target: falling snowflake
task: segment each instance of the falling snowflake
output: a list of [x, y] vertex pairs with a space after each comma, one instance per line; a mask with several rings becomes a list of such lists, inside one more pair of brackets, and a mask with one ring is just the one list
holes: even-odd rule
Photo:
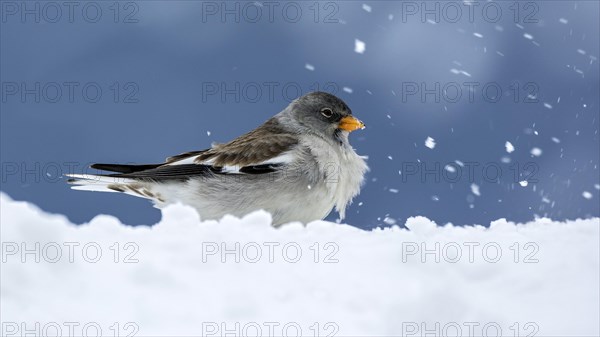
[[471, 192], [477, 196], [481, 196], [480, 189], [478, 185], [473, 183], [472, 185], [471, 183], [470, 189], [471, 187]]
[[542, 152], [543, 151], [539, 148], [536, 147], [532, 148], [530, 152], [531, 154], [532, 155], [537, 157], [541, 156]]
[[357, 53], [362, 54], [365, 52], [366, 46], [365, 42], [361, 41], [362, 40], [355, 39], [355, 47], [354, 51]]
[[506, 152], [508, 153], [512, 153], [515, 149], [513, 145], [508, 141], [506, 141], [505, 146]]
[[434, 138], [428, 137], [427, 138], [425, 141], [425, 146], [431, 149], [434, 149], [436, 145]]
[[456, 168], [449, 164], [445, 166], [445, 170], [452, 173], [456, 172]]

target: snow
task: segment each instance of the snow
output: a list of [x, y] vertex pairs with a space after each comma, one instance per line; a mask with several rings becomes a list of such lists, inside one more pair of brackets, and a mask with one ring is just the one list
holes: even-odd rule
[[366, 4], [362, 4], [362, 9], [365, 10], [365, 11], [370, 13], [372, 10], [371, 6], [370, 6]]
[[463, 70], [455, 69], [456, 68], [451, 68], [450, 71], [451, 73], [456, 74], [462, 74], [468, 77], [471, 77], [471, 74]]
[[452, 173], [456, 172], [456, 168], [453, 166], [449, 164], [445, 166], [445, 170], [446, 170], [451, 173]]
[[471, 192], [477, 196], [481, 196], [480, 189], [480, 187], [476, 184], [472, 183], [470, 186], [471, 190]]
[[426, 147], [430, 149], [434, 149], [436, 145], [435, 140], [431, 137], [427, 137], [427, 138], [424, 143]]
[[528, 181], [526, 180], [522, 180], [524, 181], [519, 181], [520, 186], [524, 187], [528, 186]]
[[[257, 211], [241, 219], [228, 216], [219, 221], [202, 222], [191, 208], [180, 205], [167, 206], [160, 222], [152, 227], [128, 227], [112, 216], [100, 215], [87, 224], [75, 226], [63, 216], [48, 214], [27, 203], [14, 201], [0, 193], [2, 246], [1, 301], [3, 335], [26, 335], [20, 328], [37, 331], [28, 335], [44, 335], [43, 330], [62, 329], [60, 335], [81, 335], [84, 326], [92, 324], [106, 336], [124, 336], [136, 330], [136, 336], [178, 336], [217, 335], [254, 335], [270, 336], [275, 335], [296, 335], [294, 327], [304, 336], [327, 335], [334, 331], [336, 336], [387, 336], [410, 335], [412, 329], [442, 329], [446, 325], [459, 326], [462, 336], [469, 336], [469, 325], [478, 336], [486, 324], [501, 328], [504, 335], [513, 335], [515, 325], [525, 334], [524, 326], [535, 327], [538, 336], [599, 336], [599, 218], [561, 222], [541, 218], [526, 224], [513, 224], [502, 219], [492, 222], [489, 228], [481, 226], [439, 226], [424, 217], [408, 218], [404, 229], [397, 226], [366, 231], [347, 225], [318, 221], [306, 225], [290, 224], [277, 229], [271, 227], [269, 213]], [[86, 335], [95, 335], [94, 327]]]
[[355, 47], [354, 51], [357, 53], [362, 54], [364, 53], [366, 49], [366, 45], [365, 42], [361, 41], [362, 40], [355, 39]]
[[349, 87], [343, 87], [343, 91], [347, 93], [351, 93], [349, 94], [353, 93], [353, 89]]
[[508, 153], [512, 153], [515, 149], [513, 145], [508, 141], [506, 141], [505, 146], [506, 152]]
[[583, 197], [587, 199], [592, 199], [593, 196], [592, 193], [588, 192], [589, 191], [584, 191], [582, 194]]
[[532, 148], [530, 152], [533, 156], [537, 157], [541, 156], [542, 152], [543, 151], [539, 148], [535, 147], [533, 148]]
[[306, 63], [305, 65], [305, 69], [309, 70], [310, 71], [314, 71], [315, 69], [315, 67], [311, 64]]

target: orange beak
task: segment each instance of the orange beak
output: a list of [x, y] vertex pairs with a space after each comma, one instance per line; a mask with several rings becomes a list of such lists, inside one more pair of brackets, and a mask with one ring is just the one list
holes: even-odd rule
[[354, 131], [358, 129], [364, 129], [365, 127], [364, 123], [356, 118], [352, 116], [345, 116], [340, 120], [339, 125], [339, 129], [350, 132]]

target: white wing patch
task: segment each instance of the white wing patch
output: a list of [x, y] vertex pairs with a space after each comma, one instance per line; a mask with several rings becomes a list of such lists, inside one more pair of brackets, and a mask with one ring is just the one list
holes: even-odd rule
[[[237, 165], [225, 166], [221, 167], [221, 172], [225, 173], [236, 174], [244, 174], [244, 172], [240, 172], [242, 167], [250, 166], [271, 165], [275, 165], [288, 164], [293, 162], [297, 158], [291, 152], [285, 152], [278, 156], [272, 158], [265, 161], [254, 163], [242, 166]], [[181, 160], [166, 164], [167, 165], [176, 165], [193, 164], [213, 166], [214, 162], [214, 158], [198, 162], [197, 159], [201, 156], [199, 155], [190, 157]]]
[[[200, 156], [198, 154], [197, 156], [193, 156], [182, 159], [181, 160], [169, 163], [168, 163], [165, 165], [171, 166], [189, 164], [199, 164], [194, 161]], [[206, 165], [211, 165], [209, 164], [208, 164]]]
[[292, 152], [284, 152], [284, 153], [276, 157], [274, 157], [266, 161], [259, 163], [253, 165], [281, 164], [288, 164], [293, 162], [296, 158], [297, 157], [292, 154]]

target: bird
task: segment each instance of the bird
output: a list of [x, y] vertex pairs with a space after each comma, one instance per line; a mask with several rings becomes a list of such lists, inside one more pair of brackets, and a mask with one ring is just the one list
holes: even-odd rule
[[210, 149], [187, 152], [167, 158], [165, 162], [158, 164], [126, 165], [122, 164], [92, 164], [90, 168], [111, 172], [107, 174], [68, 174], [73, 189], [81, 190], [123, 193], [151, 200], [158, 209], [170, 204], [180, 203], [192, 206], [197, 210], [202, 220], [218, 220], [227, 214], [240, 217], [259, 209], [267, 211], [272, 215], [272, 225], [276, 227], [291, 222], [307, 223], [326, 218], [335, 207], [341, 221], [345, 218], [346, 208], [359, 193], [369, 169], [364, 156], [358, 155], [349, 143], [349, 133], [365, 127], [364, 123], [352, 115], [352, 111], [344, 101], [333, 94], [317, 91], [297, 98], [281, 111], [255, 129], [229, 142], [212, 144]]

